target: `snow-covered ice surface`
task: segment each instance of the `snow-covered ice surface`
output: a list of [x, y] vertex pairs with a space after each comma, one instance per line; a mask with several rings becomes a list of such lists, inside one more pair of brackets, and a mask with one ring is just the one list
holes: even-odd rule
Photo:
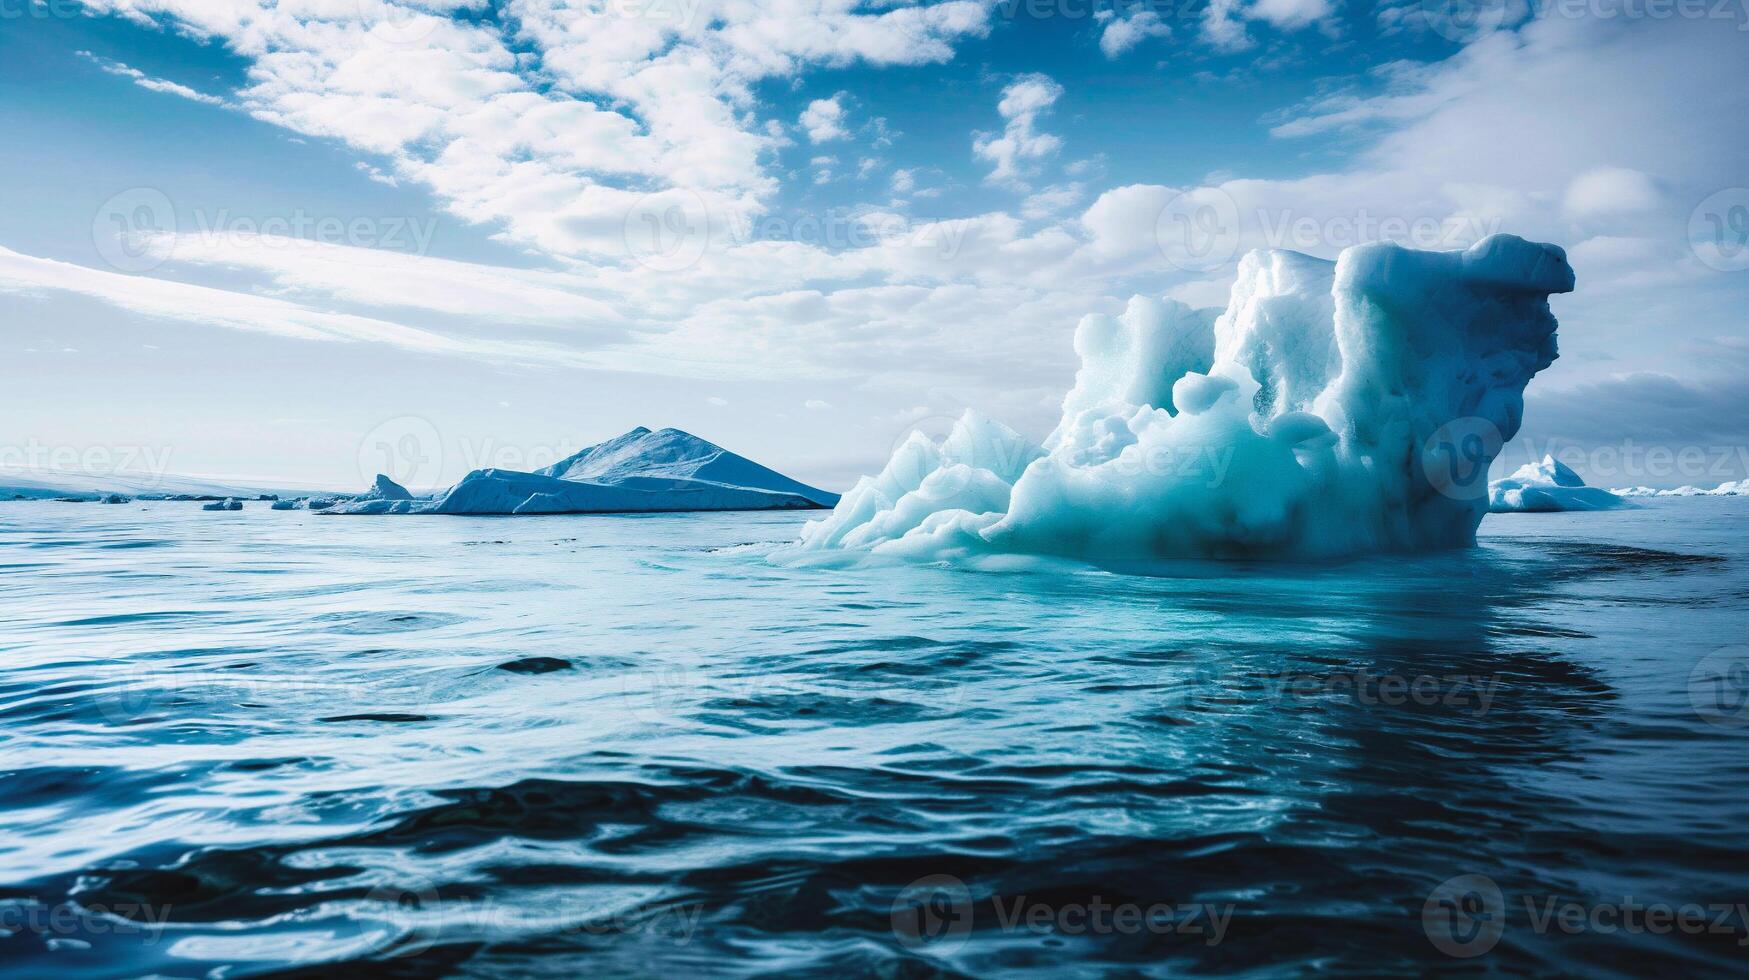
[[1495, 513], [1528, 512], [1587, 511], [1605, 510], [1633, 506], [1630, 502], [1607, 490], [1589, 486], [1570, 468], [1548, 455], [1540, 462], [1528, 463], [1510, 475], [1489, 485], [1489, 510]]
[[373, 491], [332, 507], [328, 514], [361, 514], [525, 515], [575, 513], [796, 509], [831, 507], [838, 496], [799, 482], [688, 433], [672, 428], [654, 431], [642, 427], [584, 450], [536, 473], [493, 468], [473, 471], [449, 489], [428, 498], [415, 498], [389, 481], [394, 491], [386, 491], [382, 475]]
[[829, 517], [805, 528], [799, 551], [862, 551], [921, 558], [1027, 553], [1097, 559], [1208, 557], [1320, 558], [1379, 551], [1409, 551], [1470, 545], [1488, 506], [1485, 472], [1502, 445], [1520, 429], [1525, 384], [1556, 358], [1555, 322], [1546, 298], [1573, 289], [1574, 275], [1561, 248], [1496, 234], [1461, 252], [1427, 252], [1382, 243], [1349, 248], [1334, 263], [1287, 251], [1254, 251], [1241, 262], [1228, 307], [1217, 316], [1171, 301], [1137, 297], [1120, 317], [1087, 316], [1074, 337], [1081, 368], [1057, 428], [1040, 447], [998, 423], [969, 412], [940, 445], [916, 433], [878, 476], [859, 481]]

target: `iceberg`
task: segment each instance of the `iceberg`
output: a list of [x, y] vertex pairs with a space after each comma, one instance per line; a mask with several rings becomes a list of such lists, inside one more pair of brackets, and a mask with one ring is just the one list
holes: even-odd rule
[[1573, 470], [1558, 461], [1551, 455], [1546, 455], [1540, 463], [1528, 463], [1506, 478], [1491, 483], [1489, 489], [1489, 510], [1493, 513], [1583, 511], [1607, 510], [1634, 506], [1622, 497], [1601, 488], [1587, 486]]
[[1460, 252], [1419, 251], [1384, 242], [1348, 248], [1333, 262], [1283, 250], [1256, 250], [1243, 258], [1225, 311], [1199, 311], [1171, 300], [1137, 297], [1120, 316], [1090, 315], [1079, 323], [1074, 342], [1081, 365], [1056, 429], [1040, 444], [969, 411], [941, 443], [913, 433], [879, 475], [861, 479], [826, 519], [808, 524], [797, 547], [803, 551], [848, 550], [929, 559], [1023, 553], [1096, 560], [1195, 557], [1330, 558], [1367, 552], [1469, 547], [1488, 508], [1487, 467], [1521, 425], [1524, 386], [1558, 356], [1548, 295], [1572, 291], [1575, 277], [1561, 248], [1496, 234]]
[[405, 513], [416, 499], [412, 493], [386, 475], [378, 473], [371, 489], [352, 497], [341, 506], [333, 508], [332, 513], [364, 514]]
[[380, 475], [373, 491], [329, 508], [326, 513], [360, 515], [404, 514], [511, 515], [829, 508], [838, 502], [837, 496], [799, 482], [688, 433], [671, 428], [654, 431], [640, 427], [533, 472], [491, 468], [472, 471], [452, 487], [430, 497], [415, 497]]
[[0, 500], [50, 500], [63, 498], [74, 501], [105, 502], [108, 496], [121, 496], [140, 501], [221, 501], [229, 498], [246, 499], [267, 499], [279, 495], [308, 495], [312, 489], [264, 488], [199, 477], [121, 470], [87, 473], [45, 468], [0, 467]]
[[1713, 488], [1701, 488], [1692, 484], [1670, 489], [1664, 489], [1642, 486], [1615, 489], [1610, 492], [1622, 497], [1684, 497], [1707, 496], [1749, 496], [1749, 479], [1724, 482]]
[[201, 509], [205, 511], [239, 511], [243, 509], [241, 502], [234, 498], [226, 499], [203, 504]]

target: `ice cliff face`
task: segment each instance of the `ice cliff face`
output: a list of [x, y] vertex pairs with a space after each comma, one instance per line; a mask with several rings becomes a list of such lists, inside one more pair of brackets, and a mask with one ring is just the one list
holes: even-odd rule
[[828, 518], [805, 528], [801, 547], [920, 556], [1021, 552], [1095, 558], [1267, 556], [1305, 558], [1470, 545], [1487, 507], [1487, 466], [1519, 428], [1527, 381], [1556, 358], [1555, 325], [1546, 297], [1573, 289], [1574, 275], [1561, 249], [1497, 234], [1462, 252], [1424, 252], [1381, 243], [1347, 249], [1334, 263], [1286, 251], [1255, 251], [1242, 260], [1228, 306], [1217, 316], [1170, 301], [1137, 298], [1120, 317], [1088, 316], [1074, 338], [1082, 365], [1058, 426], [1042, 446], [970, 412], [941, 445], [915, 434], [878, 476], [859, 481]]

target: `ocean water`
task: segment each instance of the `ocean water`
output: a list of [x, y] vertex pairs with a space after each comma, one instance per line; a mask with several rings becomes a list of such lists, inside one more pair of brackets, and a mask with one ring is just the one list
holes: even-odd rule
[[366, 519], [288, 512], [202, 513], [195, 504], [0, 504], [0, 973], [21, 976], [557, 976], [1365, 974], [1452, 971], [1723, 975], [1749, 966], [1749, 575], [1749, 502], [1663, 499], [1621, 514], [1493, 516], [1474, 551], [1321, 565], [1189, 564], [1110, 570], [1077, 567], [795, 566], [768, 557], [800, 528], [798, 514]]

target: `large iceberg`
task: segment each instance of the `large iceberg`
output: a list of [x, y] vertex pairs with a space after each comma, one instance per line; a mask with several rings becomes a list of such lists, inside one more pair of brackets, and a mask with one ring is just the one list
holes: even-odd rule
[[1621, 497], [1605, 489], [1589, 486], [1571, 469], [1547, 454], [1540, 463], [1528, 463], [1509, 476], [1489, 484], [1489, 510], [1493, 513], [1583, 511], [1607, 510], [1634, 506]]
[[1280, 250], [1254, 251], [1243, 259], [1225, 312], [1197, 311], [1174, 301], [1137, 297], [1120, 316], [1084, 317], [1074, 337], [1081, 368], [1055, 431], [1040, 445], [970, 412], [940, 444], [914, 433], [878, 476], [859, 481], [828, 518], [805, 527], [800, 548], [859, 550], [927, 558], [1017, 552], [1096, 559], [1253, 556], [1320, 558], [1368, 552], [1468, 546], [1488, 508], [1486, 468], [1520, 426], [1525, 384], [1558, 356], [1548, 295], [1572, 290], [1575, 277], [1561, 248], [1496, 234], [1461, 252], [1418, 251], [1384, 243], [1349, 248], [1334, 262]]
[[380, 475], [375, 490], [330, 508], [328, 514], [442, 514], [505, 515], [829, 508], [838, 502], [837, 496], [799, 482], [688, 433], [671, 428], [654, 431], [642, 427], [582, 451], [536, 472], [495, 469], [474, 470], [447, 491], [419, 499]]

